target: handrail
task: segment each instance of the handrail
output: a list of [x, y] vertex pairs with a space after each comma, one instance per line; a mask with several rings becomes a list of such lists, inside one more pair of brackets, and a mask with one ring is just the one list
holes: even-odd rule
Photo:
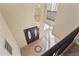
[[61, 54], [72, 42], [76, 36], [79, 32], [79, 27], [78, 27], [74, 30], [62, 40], [55, 45], [43, 54], [41, 55], [44, 56], [49, 56], [56, 55], [56, 56]]

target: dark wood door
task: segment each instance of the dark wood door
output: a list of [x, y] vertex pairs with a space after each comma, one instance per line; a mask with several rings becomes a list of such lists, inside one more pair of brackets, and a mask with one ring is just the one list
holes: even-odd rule
[[35, 41], [35, 40], [39, 39], [39, 29], [36, 25], [36, 27], [29, 28], [24, 30], [25, 36], [26, 39], [28, 44]]

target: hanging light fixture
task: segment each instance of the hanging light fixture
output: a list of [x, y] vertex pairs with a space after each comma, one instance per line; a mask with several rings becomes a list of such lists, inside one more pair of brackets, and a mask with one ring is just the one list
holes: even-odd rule
[[34, 16], [36, 21], [40, 21], [41, 19], [41, 13], [42, 15], [41, 10], [41, 5], [39, 4], [37, 4], [35, 10], [35, 16]]

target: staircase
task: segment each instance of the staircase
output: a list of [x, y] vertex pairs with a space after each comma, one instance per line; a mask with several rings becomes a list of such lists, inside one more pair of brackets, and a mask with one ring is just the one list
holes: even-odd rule
[[[65, 38], [56, 44], [51, 48], [43, 54], [42, 54], [42, 56], [59, 56], [62, 55], [62, 54], [64, 55], [79, 55], [79, 46], [76, 44], [72, 42], [74, 41], [74, 38], [77, 36], [78, 33], [79, 33], [79, 27], [78, 27], [70, 33]], [[71, 49], [67, 50], [68, 51], [63, 54], [63, 53], [68, 47]], [[70, 46], [72, 44], [72, 46]], [[73, 43], [73, 44], [72, 43]]]

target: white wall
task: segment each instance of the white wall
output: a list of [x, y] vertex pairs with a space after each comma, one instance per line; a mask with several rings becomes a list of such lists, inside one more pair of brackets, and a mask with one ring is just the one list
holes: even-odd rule
[[[76, 28], [77, 28], [76, 24], [77, 25], [76, 13], [75, 9], [74, 4], [58, 4], [57, 16], [56, 14], [57, 17], [56, 18], [54, 29], [53, 31], [56, 36], [61, 39], [62, 39]], [[78, 24], [79, 24], [79, 23], [78, 22]]]
[[0, 55], [5, 56], [6, 56], [10, 55], [7, 50], [6, 51], [4, 44], [5, 46], [5, 41], [6, 39], [11, 46], [12, 48], [12, 55], [17, 56], [21, 55], [20, 54], [20, 49], [17, 44], [14, 38], [9, 29], [2, 16], [0, 12]]

